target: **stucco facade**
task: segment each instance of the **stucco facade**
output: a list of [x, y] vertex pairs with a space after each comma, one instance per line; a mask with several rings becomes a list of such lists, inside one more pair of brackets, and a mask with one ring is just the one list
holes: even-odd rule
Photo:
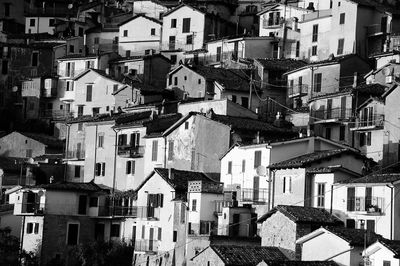
[[46, 154], [46, 145], [38, 141], [28, 137], [18, 132], [14, 132], [0, 138], [0, 155], [6, 157], [30, 158], [32, 158]]

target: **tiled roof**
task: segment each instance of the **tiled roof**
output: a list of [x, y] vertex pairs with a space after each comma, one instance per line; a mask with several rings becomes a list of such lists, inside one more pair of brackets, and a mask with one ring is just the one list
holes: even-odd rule
[[137, 120], [142, 120], [150, 117], [150, 116], [152, 112], [150, 111], [143, 111], [145, 112], [125, 113], [116, 113], [112, 114], [112, 115], [107, 113], [94, 116], [84, 116], [70, 119], [66, 122], [69, 124], [76, 123], [84, 123], [82, 122], [90, 123], [110, 121], [116, 121], [116, 124], [125, 123], [126, 123]]
[[180, 119], [183, 116], [179, 113], [174, 114], [162, 115], [151, 121], [145, 124], [147, 129], [146, 132], [148, 134], [161, 134]]
[[33, 188], [42, 188], [48, 190], [70, 191], [77, 191], [94, 192], [98, 192], [104, 190], [101, 188], [93, 182], [82, 183], [70, 182], [60, 182], [58, 183], [47, 184], [41, 185], [33, 186]]
[[299, 206], [279, 205], [261, 217], [257, 221], [258, 223], [262, 223], [274, 214], [279, 211], [295, 222], [298, 223], [321, 224], [322, 225], [339, 225], [343, 223], [334, 216], [324, 209], [320, 208], [307, 207]]
[[249, 84], [249, 78], [241, 70], [235, 69], [216, 68], [205, 66], [188, 67], [192, 70], [202, 76], [209, 81], [216, 81], [224, 86], [226, 90], [231, 90], [248, 92], [250, 87]]
[[79, 79], [88, 73], [92, 71], [103, 77], [113, 81], [118, 82], [114, 77], [108, 74], [104, 71], [99, 69], [90, 68], [77, 75], [74, 79], [74, 80], [78, 80]]
[[261, 59], [256, 59], [263, 67], [269, 70], [273, 70], [288, 71], [302, 67], [308, 64], [304, 61], [292, 59], [284, 59], [264, 58], [266, 59], [259, 58]]
[[171, 170], [171, 176], [169, 176], [169, 169], [165, 168], [154, 168], [154, 171], [157, 173], [165, 180], [177, 191], [182, 192], [186, 192], [188, 187], [188, 181], [198, 181], [215, 182], [217, 181], [213, 180], [202, 172], [187, 171], [174, 169], [173, 167]]
[[123, 25], [131, 21], [140, 17], [142, 17], [149, 20], [154, 22], [158, 24], [162, 24], [162, 21], [159, 20], [151, 17], [149, 17], [144, 14], [138, 14], [120, 23], [119, 26]]
[[375, 242], [379, 239], [383, 237], [382, 236], [374, 233], [373, 232], [369, 232], [366, 234], [365, 230], [359, 229], [355, 229], [343, 227], [335, 226], [328, 226], [323, 228], [334, 234], [340, 237], [346, 241], [349, 242], [350, 245], [355, 246], [363, 246], [364, 244], [365, 234], [367, 237], [367, 245], [369, 245]]
[[254, 246], [247, 246], [225, 245], [213, 245], [209, 247], [219, 256], [226, 266], [249, 266], [256, 265], [262, 261], [283, 261], [288, 260], [278, 247]]
[[387, 183], [391, 183], [395, 182], [400, 181], [400, 173], [379, 173], [375, 174], [370, 174], [365, 176], [361, 178], [354, 179], [349, 179], [345, 181], [341, 182], [344, 183], [350, 184], [367, 183], [383, 183], [383, 184]]
[[336, 262], [332, 261], [266, 261], [267, 265], [270, 266], [338, 266], [338, 264]]
[[378, 240], [381, 244], [385, 246], [389, 249], [394, 253], [395, 253], [395, 258], [399, 258], [400, 254], [400, 241], [398, 240], [390, 240], [383, 238], [382, 238]]
[[330, 150], [318, 151], [316, 152], [303, 155], [287, 160], [281, 162], [275, 163], [268, 167], [271, 169], [276, 169], [295, 168], [306, 167], [312, 164], [313, 163], [317, 163], [323, 160], [326, 160], [336, 156], [340, 156], [344, 154], [348, 154], [349, 153], [361, 158], [365, 157], [359, 153], [356, 152], [349, 149], [333, 149], [335, 150]]
[[89, 54], [85, 55], [81, 54], [70, 54], [68, 55], [63, 56], [57, 59], [59, 60], [63, 60], [74, 59], [79, 59], [92, 58], [96, 58], [99, 56], [96, 54]]

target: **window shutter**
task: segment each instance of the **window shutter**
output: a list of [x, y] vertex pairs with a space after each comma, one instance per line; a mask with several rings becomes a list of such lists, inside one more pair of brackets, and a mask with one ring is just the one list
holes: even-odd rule
[[100, 166], [101, 168], [100, 163], [96, 163], [95, 168], [95, 174], [96, 176], [100, 176]]
[[105, 163], [102, 163], [101, 167], [102, 175], [103, 176], [105, 176]]
[[162, 241], [161, 240], [162, 236], [162, 229], [160, 226], [158, 229], [158, 240]]
[[145, 239], [145, 227], [143, 224], [142, 229], [142, 239]]
[[34, 228], [34, 233], [37, 234], [38, 234], [39, 230], [39, 223], [34, 223], [35, 227]]
[[158, 141], [156, 140], [154, 140], [152, 144], [153, 144], [152, 147], [152, 161], [157, 161], [158, 153], [157, 155], [158, 149]]
[[128, 161], [126, 163], [126, 174], [130, 174], [131, 172], [131, 163], [132, 162]]
[[135, 161], [131, 161], [131, 174], [135, 174]]
[[160, 196], [160, 206], [158, 207], [163, 207], [163, 194], [159, 194]]

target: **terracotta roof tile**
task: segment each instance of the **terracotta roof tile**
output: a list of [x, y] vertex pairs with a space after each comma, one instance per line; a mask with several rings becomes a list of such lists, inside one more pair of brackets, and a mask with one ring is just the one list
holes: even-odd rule
[[256, 59], [263, 67], [269, 70], [275, 70], [288, 71], [302, 67], [308, 64], [304, 61], [292, 59], [284, 59], [264, 58], [266, 59], [258, 58], [260, 59]]
[[346, 180], [341, 183], [344, 183], [351, 184], [351, 183], [355, 184], [360, 183], [381, 183], [385, 184], [386, 183], [390, 183], [400, 181], [400, 173], [376, 173], [378, 174], [373, 174], [367, 175], [361, 178], [359, 178], [352, 180], [353, 179]]
[[70, 191], [77, 191], [94, 192], [98, 192], [104, 190], [101, 188], [93, 182], [82, 183], [70, 182], [60, 182], [58, 183], [46, 184], [34, 186], [31, 188], [42, 188], [48, 190]]
[[266, 261], [268, 266], [338, 266], [338, 264], [336, 262], [332, 261]]
[[377, 241], [377, 240], [382, 238], [382, 236], [374, 233], [373, 232], [369, 232], [366, 234], [365, 230], [359, 229], [355, 229], [343, 227], [333, 226], [328, 226], [323, 228], [334, 234], [340, 237], [354, 246], [364, 246], [364, 240], [366, 235], [367, 237], [367, 245], [369, 245]]
[[400, 254], [400, 241], [398, 240], [390, 240], [383, 238], [379, 239], [380, 244], [381, 243], [389, 249], [394, 253], [395, 253], [395, 258], [399, 258]]

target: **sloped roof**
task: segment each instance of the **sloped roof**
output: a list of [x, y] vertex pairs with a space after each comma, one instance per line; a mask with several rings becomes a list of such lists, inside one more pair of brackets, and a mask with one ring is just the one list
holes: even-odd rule
[[336, 262], [332, 261], [266, 261], [266, 264], [269, 266], [338, 266], [338, 264]]
[[279, 205], [261, 217], [257, 221], [258, 223], [262, 223], [274, 214], [279, 211], [292, 220], [296, 223], [321, 224], [322, 225], [339, 225], [343, 223], [337, 218], [324, 209], [320, 208], [307, 207], [299, 206]]
[[[363, 246], [364, 244], [365, 234], [365, 230], [359, 229], [355, 229], [343, 227], [335, 226], [328, 226], [323, 228], [326, 229], [326, 230], [338, 236], [348, 242], [349, 242], [350, 245], [355, 246]], [[374, 233], [372, 232], [368, 232], [367, 235], [367, 245], [369, 245], [377, 241], [377, 240], [382, 238], [382, 236]]]
[[349, 179], [342, 182], [341, 183], [351, 184], [368, 183], [380, 183], [384, 184], [397, 182], [400, 181], [400, 173], [378, 173], [374, 174], [370, 174], [360, 178], [354, 179]]
[[400, 256], [400, 241], [398, 240], [390, 240], [383, 238], [382, 238], [378, 240], [379, 242], [390, 250], [395, 254], [395, 258], [399, 258]]
[[213, 245], [209, 247], [219, 256], [226, 266], [247, 266], [256, 265], [264, 260], [273, 261], [284, 261], [288, 260], [286, 256], [282, 253], [278, 247], [254, 246], [248, 246], [226, 245]]
[[142, 17], [149, 20], [154, 22], [158, 24], [162, 24], [162, 21], [159, 20], [151, 17], [149, 17], [144, 14], [138, 14], [124, 21], [117, 25], [120, 26], [121, 26], [127, 23], [140, 17]]
[[288, 71], [302, 67], [308, 64], [305, 61], [292, 59], [286, 59], [262, 58], [258, 58], [260, 59], [256, 59], [263, 67], [269, 70], [273, 70]]
[[329, 158], [340, 156], [344, 154], [352, 154], [359, 158], [367, 159], [366, 157], [355, 151], [348, 149], [335, 149], [331, 150], [318, 151], [311, 153], [299, 156], [291, 159], [276, 163], [273, 164], [268, 168], [273, 169], [297, 168], [310, 166], [313, 163], [317, 163], [321, 161], [331, 159]]
[[115, 78], [108, 74], [104, 71], [102, 70], [91, 68], [89, 68], [78, 75], [73, 79], [76, 80], [77, 80], [84, 76], [88, 73], [90, 72], [94, 72], [99, 75], [110, 80], [117, 82], [122, 84], [122, 83], [116, 80], [115, 79]]
[[68, 124], [77, 123], [84, 123], [82, 122], [89, 123], [103, 122], [110, 121], [116, 121], [116, 124], [123, 123], [127, 123], [131, 121], [140, 120], [144, 119], [149, 118], [152, 112], [153, 111], [143, 111], [145, 112], [125, 113], [116, 113], [112, 114], [112, 115], [107, 113], [101, 114], [94, 116], [84, 116], [80, 117], [72, 118], [68, 120], [67, 121]]
[[64, 146], [64, 141], [56, 138], [55, 137], [43, 134], [26, 132], [19, 132], [22, 134], [26, 136], [44, 144], [48, 147], [51, 148], [63, 148]]
[[94, 192], [98, 192], [103, 190], [103, 189], [93, 182], [80, 183], [74, 182], [58, 182], [56, 183], [46, 184], [34, 186], [30, 187], [33, 188], [42, 188], [48, 190], [71, 191], [77, 191]]

